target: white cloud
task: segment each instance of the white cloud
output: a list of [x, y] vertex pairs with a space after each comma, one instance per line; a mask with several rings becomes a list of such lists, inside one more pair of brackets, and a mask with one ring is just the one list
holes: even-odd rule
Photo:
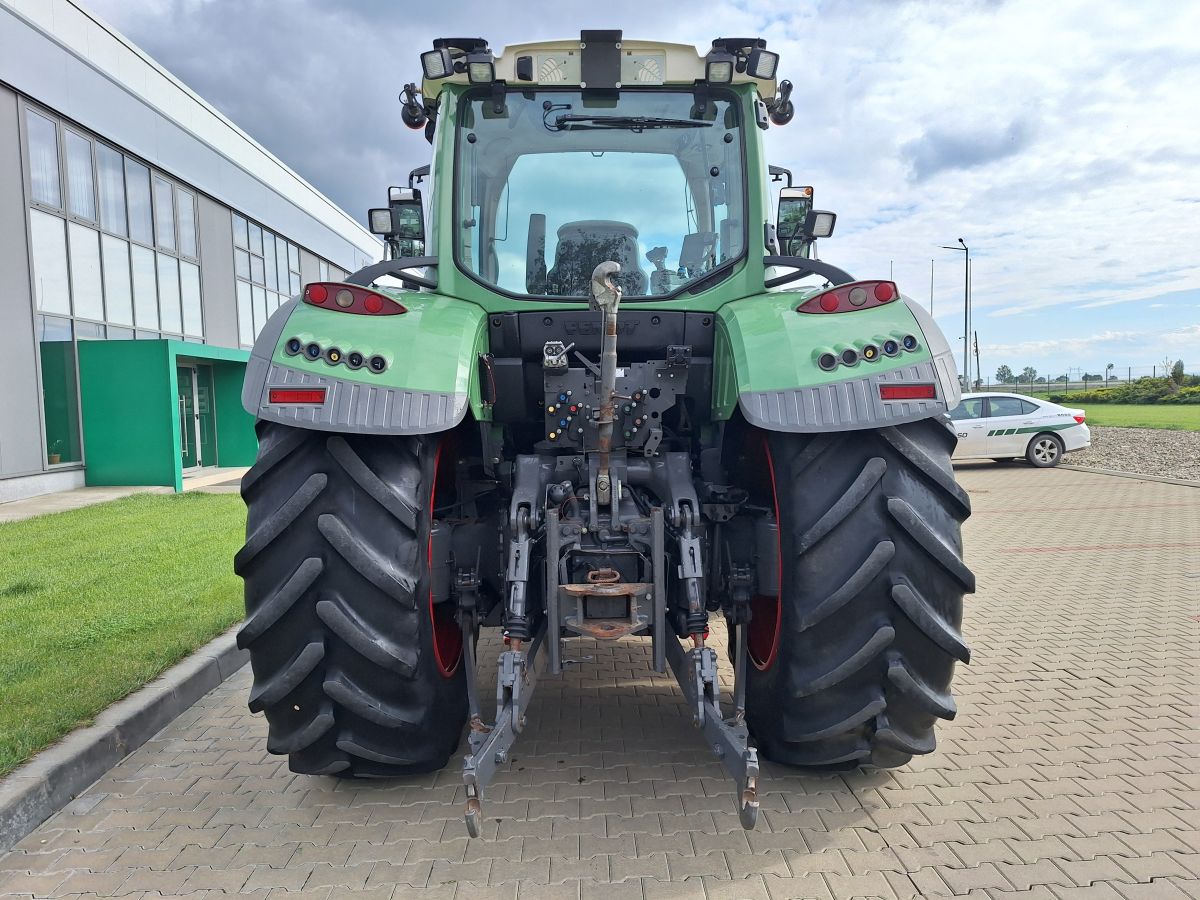
[[1200, 346], [1200, 323], [1179, 329], [1164, 331], [1106, 331], [1079, 337], [1048, 339], [1035, 339], [1005, 344], [982, 344], [981, 351], [990, 357], [1001, 356], [1010, 356], [1023, 359], [1032, 357], [1075, 358], [1128, 349], [1145, 345], [1192, 347]]

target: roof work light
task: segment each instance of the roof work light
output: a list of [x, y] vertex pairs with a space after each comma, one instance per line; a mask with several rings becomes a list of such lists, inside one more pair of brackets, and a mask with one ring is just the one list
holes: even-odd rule
[[[719, 38], [713, 41], [712, 49], [706, 59], [707, 65], [706, 73], [709, 81], [716, 83], [726, 83], [732, 79], [733, 71], [747, 74], [752, 78], [769, 81], [775, 78], [780, 55], [766, 50], [766, 40], [759, 38]], [[733, 63], [726, 76], [726, 70], [722, 64], [727, 60]]]
[[495, 81], [495, 68], [493, 55], [489, 52], [478, 52], [467, 55], [466, 65], [469, 81], [474, 84], [489, 84]]
[[728, 84], [732, 82], [736, 60], [735, 55], [715, 49], [706, 56], [706, 80], [711, 84]]
[[757, 79], [768, 80], [774, 79], [779, 59], [778, 54], [768, 51], [761, 46], [753, 49], [746, 58], [745, 71], [752, 77]]
[[421, 62], [425, 78], [431, 80], [443, 79], [453, 74], [454, 66], [450, 50], [446, 46], [421, 53]]

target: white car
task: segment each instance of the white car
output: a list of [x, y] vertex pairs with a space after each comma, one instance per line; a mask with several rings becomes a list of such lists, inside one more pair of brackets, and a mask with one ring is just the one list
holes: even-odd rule
[[988, 458], [1000, 461], [1024, 456], [1035, 467], [1051, 467], [1057, 465], [1065, 453], [1088, 448], [1091, 442], [1090, 430], [1085, 423], [1085, 412], [1026, 396], [1000, 393], [965, 393], [959, 406], [948, 412], [959, 440], [953, 459], [973, 459]]

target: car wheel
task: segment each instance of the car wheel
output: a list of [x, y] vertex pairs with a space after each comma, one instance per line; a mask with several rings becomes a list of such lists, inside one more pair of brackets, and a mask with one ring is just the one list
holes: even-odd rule
[[1041, 468], [1047, 468], [1057, 466], [1061, 460], [1064, 450], [1063, 442], [1056, 435], [1045, 433], [1036, 436], [1027, 447], [1026, 457], [1031, 465]]

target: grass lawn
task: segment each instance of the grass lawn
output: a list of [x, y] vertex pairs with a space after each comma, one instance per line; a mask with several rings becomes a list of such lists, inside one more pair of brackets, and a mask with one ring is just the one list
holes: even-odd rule
[[143, 494], [88, 507], [0, 525], [0, 741], [0, 776], [140, 686], [240, 619], [243, 613], [241, 583], [232, 570], [232, 559], [244, 536], [245, 510], [237, 494], [188, 493], [177, 495]]
[[1069, 398], [1061, 402], [1063, 406], [1085, 408], [1088, 425], [1155, 428], [1177, 430], [1200, 431], [1200, 405], [1188, 404], [1152, 404], [1144, 405], [1126, 404], [1072, 403]]

